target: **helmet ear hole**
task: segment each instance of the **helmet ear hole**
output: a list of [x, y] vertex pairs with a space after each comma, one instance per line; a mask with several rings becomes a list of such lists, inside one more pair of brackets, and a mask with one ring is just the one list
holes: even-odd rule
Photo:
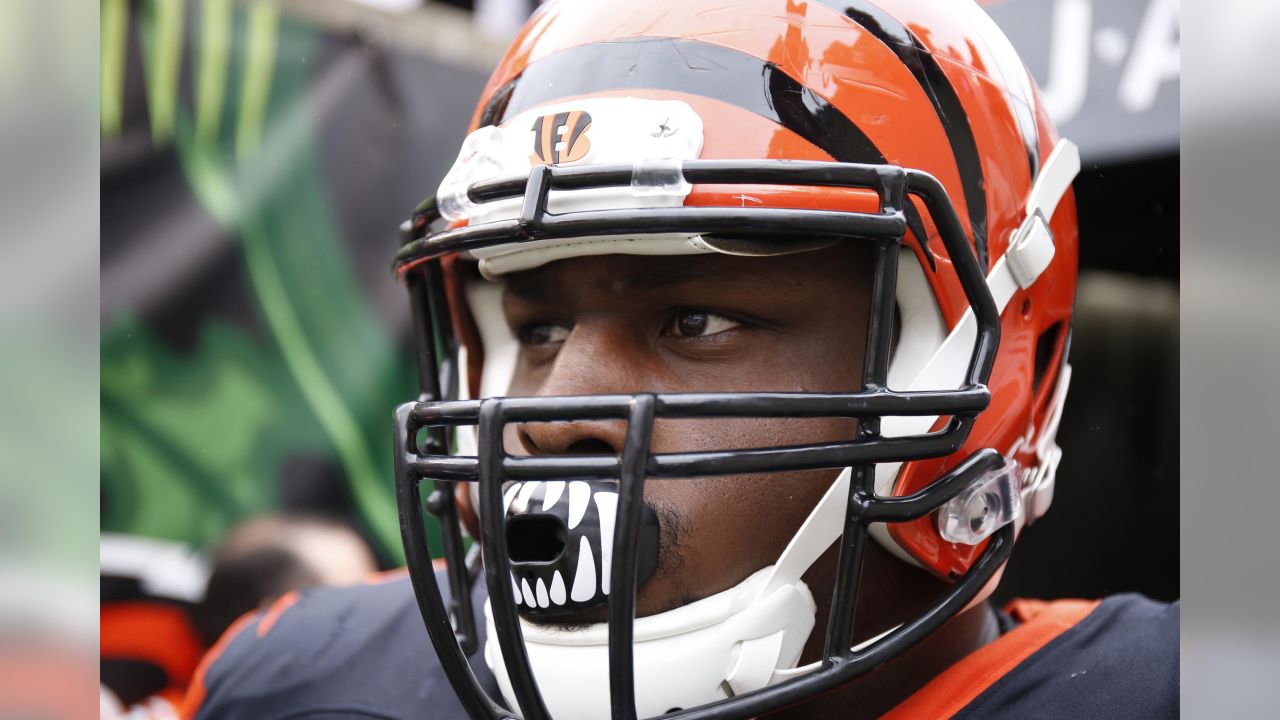
[[1053, 359], [1058, 353], [1063, 325], [1062, 321], [1058, 321], [1047, 329], [1037, 338], [1034, 362], [1033, 381], [1033, 393], [1038, 394], [1044, 383]]

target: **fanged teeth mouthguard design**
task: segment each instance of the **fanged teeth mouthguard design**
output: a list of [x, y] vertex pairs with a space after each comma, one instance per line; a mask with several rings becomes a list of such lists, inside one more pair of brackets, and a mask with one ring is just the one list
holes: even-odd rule
[[[504, 492], [505, 522], [515, 601], [525, 616], [536, 619], [555, 619], [601, 605], [609, 593], [611, 565], [618, 496], [616, 481], [531, 481], [513, 483]], [[641, 506], [638, 540], [637, 589], [651, 576], [656, 568], [659, 544], [659, 522], [655, 511], [646, 503]]]

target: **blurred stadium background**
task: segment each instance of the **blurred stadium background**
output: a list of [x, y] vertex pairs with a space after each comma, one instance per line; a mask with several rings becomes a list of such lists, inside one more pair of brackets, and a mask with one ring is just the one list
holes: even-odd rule
[[[182, 610], [198, 601], [208, 569], [203, 558], [236, 522], [263, 513], [307, 514], [350, 524], [365, 537], [383, 568], [401, 562], [390, 462], [390, 409], [415, 393], [406, 298], [388, 271], [400, 220], [435, 187], [452, 162], [487, 74], [536, 0], [279, 0], [101, 0], [101, 509], [104, 634], [109, 604], [148, 598]], [[1042, 86], [1063, 134], [1081, 144], [1086, 168], [1076, 185], [1081, 218], [1082, 275], [1073, 340], [1074, 381], [1060, 436], [1065, 452], [1053, 511], [1019, 543], [1000, 596], [1064, 597], [1139, 591], [1164, 600], [1178, 597], [1178, 137], [1180, 19], [1177, 0], [1006, 0], [983, 3], [1012, 39]]]

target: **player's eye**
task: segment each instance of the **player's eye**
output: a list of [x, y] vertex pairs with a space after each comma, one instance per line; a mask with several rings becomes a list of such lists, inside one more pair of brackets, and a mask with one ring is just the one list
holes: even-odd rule
[[553, 324], [529, 324], [518, 329], [517, 336], [522, 345], [538, 347], [562, 343], [569, 337], [570, 328]]
[[705, 337], [715, 335], [738, 327], [742, 324], [723, 315], [701, 310], [688, 310], [677, 313], [664, 331], [664, 334], [679, 337]]

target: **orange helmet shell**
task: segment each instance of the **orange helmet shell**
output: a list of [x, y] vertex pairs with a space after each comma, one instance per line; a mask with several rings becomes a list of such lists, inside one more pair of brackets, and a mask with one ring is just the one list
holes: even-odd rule
[[[1058, 138], [1034, 83], [1003, 35], [972, 1], [924, 2], [917, 0], [759, 0], [699, 2], [660, 0], [644, 3], [554, 0], [545, 4], [519, 35], [486, 86], [472, 122], [473, 130], [547, 103], [586, 98], [625, 96], [686, 102], [704, 121], [702, 159], [786, 159], [890, 164], [925, 171], [942, 182], [984, 270], [991, 271], [1027, 215], [1027, 196]], [[1002, 314], [1000, 343], [990, 381], [991, 404], [978, 418], [962, 450], [944, 458], [904, 463], [887, 493], [904, 496], [920, 490], [979, 448], [992, 448], [1030, 468], [1038, 462], [1033, 449], [1049, 427], [1074, 304], [1078, 236], [1075, 203], [1068, 190], [1049, 222], [1055, 247], [1053, 260], [1031, 287], [1017, 289]], [[685, 205], [734, 205], [747, 202], [764, 206], [874, 211], [874, 194], [817, 188], [697, 185], [686, 198]], [[946, 329], [955, 329], [969, 306], [951, 262], [928, 215], [921, 212], [909, 246], [920, 265]], [[893, 543], [918, 563], [946, 579], [960, 576], [985, 547], [945, 542], [931, 516], [887, 528]], [[469, 357], [478, 370], [479, 347]]]

